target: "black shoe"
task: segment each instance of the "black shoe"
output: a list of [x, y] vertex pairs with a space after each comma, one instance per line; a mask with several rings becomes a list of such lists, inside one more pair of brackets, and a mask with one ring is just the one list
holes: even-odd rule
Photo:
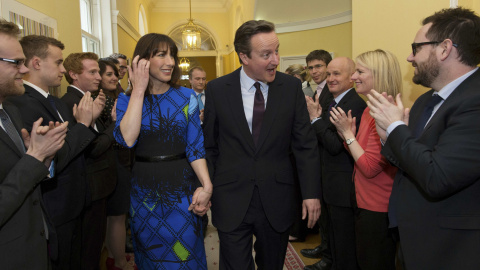
[[311, 258], [318, 259], [322, 258], [322, 253], [323, 249], [320, 245], [312, 249], [303, 249], [300, 251], [302, 255], [308, 258]]
[[305, 266], [304, 269], [305, 270], [330, 270], [331, 268], [331, 263], [328, 263], [323, 260], [321, 260], [312, 265]]

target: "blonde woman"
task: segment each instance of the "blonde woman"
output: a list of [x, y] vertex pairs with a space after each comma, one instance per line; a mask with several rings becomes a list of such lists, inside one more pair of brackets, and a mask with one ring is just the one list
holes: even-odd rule
[[[351, 112], [345, 112], [340, 108], [332, 108], [330, 121], [335, 125], [340, 136], [345, 140], [345, 144], [355, 161], [353, 177], [355, 185], [355, 210], [355, 225], [357, 260], [361, 270], [384, 270], [395, 269], [395, 258], [396, 244], [388, 228], [388, 205], [394, 178], [397, 168], [390, 165], [388, 161], [380, 154], [381, 148], [380, 138], [376, 131], [375, 120], [370, 116], [368, 107], [363, 113], [358, 131], [355, 125], [355, 118], [352, 119]], [[356, 84], [356, 91], [365, 96], [373, 89], [395, 97], [402, 90], [402, 82], [400, 68], [396, 57], [389, 52], [378, 49], [363, 53], [356, 58], [356, 70], [351, 78]]]
[[307, 69], [305, 69], [303, 65], [299, 64], [291, 64], [285, 71], [285, 73], [293, 76], [301, 80], [302, 84], [302, 90], [306, 96], [313, 97], [314, 93], [309, 83], [310, 77], [308, 73]]

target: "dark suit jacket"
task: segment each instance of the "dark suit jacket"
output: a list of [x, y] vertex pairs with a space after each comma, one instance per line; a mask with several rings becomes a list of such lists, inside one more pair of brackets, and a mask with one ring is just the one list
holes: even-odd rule
[[[325, 84], [324, 88], [323, 88], [319, 98], [319, 104], [320, 104], [322, 108], [328, 108], [331, 103], [333, 99], [333, 96], [329, 90], [328, 85], [329, 84]], [[313, 98], [314, 102], [316, 99], [316, 91]]]
[[[352, 174], [353, 174], [354, 160], [344, 146], [343, 141], [337, 132], [335, 126], [331, 123], [327, 105], [323, 106], [322, 119], [317, 120], [312, 126], [316, 133], [319, 146], [323, 148], [322, 159], [323, 166], [322, 177], [322, 184], [323, 198], [326, 203], [337, 206], [346, 207], [351, 207], [350, 197], [350, 193], [353, 187]], [[340, 101], [336, 108], [340, 107], [346, 112], [352, 109], [352, 117], [356, 117], [356, 124], [358, 129], [362, 113], [366, 107], [365, 101], [356, 93], [355, 89], [351, 89]]]
[[399, 169], [395, 179], [389, 207], [396, 207], [398, 226], [405, 262], [408, 269], [479, 269], [480, 265], [480, 199], [480, 126], [477, 121], [480, 117], [480, 71], [476, 71], [453, 91], [433, 116], [418, 139], [414, 138], [409, 127], [415, 127], [433, 90], [429, 91], [417, 99], [410, 112], [409, 126], [399, 126], [390, 134], [382, 151], [383, 155]]
[[[115, 154], [113, 150], [113, 130], [116, 124], [111, 121], [108, 122], [104, 121], [99, 117], [96, 121], [96, 126], [98, 130], [99, 134], [88, 147], [85, 152], [87, 168], [87, 178], [89, 190], [89, 200], [86, 202], [93, 201], [105, 198], [112, 193], [115, 188], [117, 179], [116, 171]], [[65, 95], [61, 99], [72, 111], [74, 105], [79, 103], [83, 96], [77, 89], [69, 86]]]
[[[43, 202], [50, 221], [57, 227], [79, 217], [85, 205], [86, 195], [87, 189], [85, 167], [85, 159], [81, 153], [85, 150], [87, 146], [96, 136], [90, 129], [81, 124], [77, 125], [70, 109], [59, 99], [54, 97], [57, 109], [62, 116], [63, 120], [69, 122], [68, 130], [64, 146], [57, 152], [55, 160], [55, 178], [41, 183]], [[34, 89], [25, 84], [25, 95], [9, 98], [8, 100], [16, 105], [21, 111], [22, 119], [27, 130], [31, 130], [33, 122], [43, 116], [43, 121], [42, 125], [48, 125], [48, 121], [62, 121], [58, 115], [53, 109], [49, 102], [44, 96]], [[56, 258], [57, 250], [53, 240], [56, 239], [55, 229], [49, 230], [50, 248], [50, 254], [53, 260]]]
[[[2, 256], [2, 269], [39, 269], [46, 270], [48, 266], [47, 244], [42, 216], [41, 197], [39, 182], [47, 176], [48, 170], [44, 164], [31, 156], [20, 152], [6, 132], [0, 127], [0, 153], [2, 153], [2, 160], [0, 166], [0, 252]], [[3, 106], [19, 133], [23, 125], [19, 110], [7, 102], [3, 102]]]
[[303, 199], [320, 198], [320, 175], [318, 150], [314, 134], [310, 124], [304, 96], [299, 81], [288, 75], [278, 72], [274, 81], [269, 84], [267, 105], [257, 146], [255, 145], [245, 117], [240, 85], [240, 68], [232, 73], [212, 81], [207, 86], [206, 95], [204, 136], [207, 159], [214, 189], [212, 199], [212, 212], [213, 224], [220, 230], [226, 232], [232, 231], [240, 225], [248, 209], [255, 185], [257, 185], [266, 216], [275, 230], [282, 232], [288, 229], [294, 219], [295, 199], [294, 172], [289, 157], [290, 144], [296, 159]]

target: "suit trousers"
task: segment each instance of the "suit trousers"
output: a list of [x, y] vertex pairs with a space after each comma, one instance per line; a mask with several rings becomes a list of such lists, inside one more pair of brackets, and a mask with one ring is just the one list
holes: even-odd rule
[[107, 199], [103, 198], [92, 202], [85, 210], [82, 223], [82, 247], [81, 258], [82, 264], [81, 269], [86, 270], [95, 270], [100, 269], [100, 260], [104, 239], [105, 241], [106, 229], [106, 203]]
[[[288, 241], [289, 230], [282, 232], [275, 231], [269, 222], [265, 214], [257, 186], [255, 187], [249, 207], [245, 216], [239, 227], [230, 232], [226, 232], [218, 231], [220, 242], [220, 270], [254, 270], [256, 264], [258, 270], [279, 270], [283, 269]], [[252, 234], [256, 237], [254, 248], [256, 254], [254, 264], [252, 256], [252, 245], [253, 239]]]
[[66, 223], [59, 226], [55, 226], [55, 230], [57, 234], [58, 240], [58, 256], [56, 261], [52, 261], [52, 270], [62, 270], [67, 269], [71, 270], [80, 269], [81, 261], [81, 217], [78, 217]]
[[355, 225], [356, 247], [359, 267], [363, 270], [395, 270], [395, 262], [396, 244], [388, 227], [388, 214], [386, 213], [370, 211], [365, 209], [357, 208], [355, 211]]
[[339, 270], [354, 270], [358, 269], [356, 252], [355, 233], [355, 228], [354, 209], [351, 207], [342, 207], [329, 204], [327, 205], [331, 223], [329, 233], [330, 237], [329, 239], [330, 248], [332, 253], [333, 261], [332, 269]]

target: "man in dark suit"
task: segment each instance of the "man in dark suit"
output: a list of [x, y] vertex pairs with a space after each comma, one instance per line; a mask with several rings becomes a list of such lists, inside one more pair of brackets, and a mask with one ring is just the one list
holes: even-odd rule
[[220, 241], [220, 269], [255, 269], [252, 254], [252, 235], [256, 236], [255, 249], [256, 253], [255, 262], [260, 269], [282, 269], [288, 242], [288, 230], [293, 221], [295, 205], [295, 190], [292, 164], [289, 158], [290, 145], [296, 160], [303, 198], [303, 211], [305, 219], [308, 211], [308, 226], [312, 228], [320, 213], [320, 181], [319, 157], [315, 136], [308, 120], [308, 114], [300, 81], [292, 77], [276, 71], [279, 61], [278, 50], [279, 42], [271, 22], [251, 20], [245, 23], [236, 31], [234, 44], [243, 68], [208, 83], [206, 92], [205, 119], [205, 147], [212, 181], [214, 188], [212, 198], [212, 221], [218, 230]]
[[[331, 54], [324, 50], [314, 50], [307, 55], [306, 60], [307, 68], [310, 76], [317, 85], [317, 86], [313, 100], [319, 100], [319, 103], [322, 108], [327, 108], [333, 99], [333, 95], [329, 91], [326, 81], [327, 75], [327, 66], [332, 59]], [[321, 239], [321, 244], [313, 249], [302, 249], [300, 254], [310, 258], [323, 258], [324, 262], [332, 260], [331, 250], [329, 249], [328, 240], [328, 229], [330, 225], [328, 210], [322, 196], [321, 199], [321, 210], [322, 214], [320, 217], [318, 222]], [[319, 144], [320, 161], [320, 166], [323, 166], [322, 157], [323, 149], [322, 144]]]
[[480, 117], [480, 72], [477, 66], [480, 62], [480, 17], [468, 9], [457, 8], [442, 10], [425, 19], [412, 44], [412, 52], [407, 59], [415, 67], [413, 83], [433, 88], [416, 100], [409, 114], [405, 112], [399, 96], [395, 104], [373, 90], [369, 96], [371, 115], [375, 118], [380, 136], [385, 143], [381, 153], [399, 169], [395, 179], [389, 205], [390, 227], [397, 226], [406, 269], [478, 269], [480, 265], [480, 257], [478, 253], [480, 249], [480, 146], [480, 127], [477, 122]]
[[68, 124], [62, 124], [53, 129], [53, 123], [48, 127], [40, 127], [41, 119], [35, 121], [31, 137], [25, 129], [20, 130], [23, 125], [20, 113], [15, 106], [5, 101], [5, 97], [20, 95], [24, 92], [22, 77], [29, 71], [24, 64], [25, 56], [17, 39], [20, 31], [14, 23], [7, 22], [2, 19], [0, 23], [0, 54], [3, 58], [0, 62], [0, 113], [0, 153], [2, 153], [2, 161], [0, 165], [0, 252], [2, 256], [2, 269], [35, 269], [44, 270], [48, 269], [49, 261], [47, 252], [47, 224], [48, 218], [42, 208], [40, 187], [39, 183], [43, 180], [48, 181], [56, 181], [52, 179], [46, 179], [49, 172], [49, 168], [56, 151], [63, 146]]
[[[87, 204], [84, 213], [82, 225], [82, 269], [98, 269], [100, 261], [100, 257], [106, 230], [106, 208], [107, 198], [114, 190], [117, 182], [116, 171], [115, 154], [113, 150], [113, 130], [115, 123], [109, 120], [106, 121], [99, 117], [92, 123], [99, 134], [85, 152], [86, 162], [87, 181], [89, 190]], [[98, 90], [101, 79], [99, 72], [98, 57], [95, 53], [72, 53], [65, 60], [64, 64], [66, 71], [65, 77], [70, 84], [67, 89], [67, 93], [60, 99], [71, 109], [78, 105], [80, 101], [86, 93], [94, 92]], [[101, 91], [99, 95], [96, 99], [106, 98]]]
[[356, 124], [358, 129], [361, 116], [367, 105], [353, 87], [351, 76], [355, 71], [355, 65], [352, 59], [341, 57], [332, 60], [327, 67], [327, 85], [334, 98], [328, 107], [324, 108], [317, 102], [307, 97], [307, 103], [313, 128], [317, 134], [318, 142], [323, 148], [322, 163], [322, 184], [323, 198], [326, 202], [330, 218], [329, 241], [333, 259], [333, 264], [328, 258], [306, 267], [307, 270], [329, 269], [333, 266], [336, 270], [348, 269], [346, 270], [357, 269], [355, 240], [354, 209], [350, 199], [354, 189], [352, 178], [354, 164], [354, 160], [343, 145], [343, 140], [337, 132], [335, 127], [330, 121], [329, 112], [333, 106], [339, 107], [347, 112], [351, 109], [352, 117], [356, 117]]
[[58, 87], [65, 72], [62, 53], [64, 46], [61, 42], [55, 39], [42, 36], [33, 35], [22, 38], [20, 42], [26, 56], [26, 65], [31, 70], [24, 80], [25, 94], [17, 97], [13, 97], [8, 100], [15, 104], [21, 111], [22, 119], [27, 130], [31, 129], [34, 121], [42, 116], [45, 126], [49, 121], [60, 122], [69, 122], [69, 127], [65, 146], [60, 149], [57, 156], [55, 181], [47, 181], [41, 183], [43, 201], [47, 212], [54, 227], [49, 233], [49, 248], [53, 269], [77, 269], [80, 264], [81, 230], [81, 215], [84, 209], [87, 191], [86, 183], [85, 160], [82, 153], [96, 136], [96, 132], [89, 128], [93, 119], [93, 101], [89, 96], [78, 106], [74, 117], [68, 107], [56, 97], [49, 94], [49, 87]]

